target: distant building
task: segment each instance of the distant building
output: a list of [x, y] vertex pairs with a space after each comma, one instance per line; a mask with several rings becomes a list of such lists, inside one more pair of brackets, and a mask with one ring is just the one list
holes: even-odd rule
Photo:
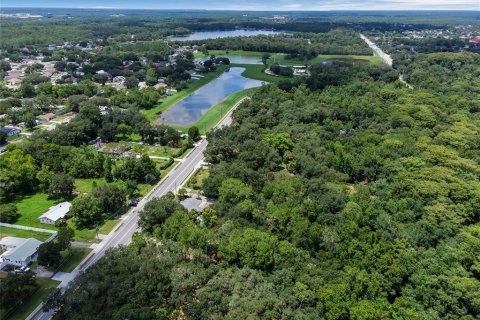
[[125, 77], [123, 76], [115, 76], [112, 80], [112, 82], [117, 82], [121, 83], [125, 82]]
[[21, 267], [25, 267], [31, 262], [37, 260], [37, 255], [38, 249], [42, 242], [36, 239], [32, 238], [24, 239], [26, 238], [9, 237], [5, 237], [0, 240], [0, 248], [6, 250], [0, 257], [0, 263], [1, 267], [8, 265], [13, 265]]
[[60, 219], [65, 217], [66, 215], [70, 210], [71, 206], [72, 206], [70, 202], [63, 202], [51, 207], [50, 207], [48, 211], [43, 214], [39, 217], [39, 221], [42, 223], [51, 225], [55, 225], [56, 222]]
[[41, 122], [46, 122], [50, 121], [56, 117], [57, 116], [53, 113], [44, 113], [46, 114], [39, 115], [36, 119]]
[[21, 131], [21, 129], [17, 127], [11, 126], [7, 126], [0, 128], [0, 132], [2, 132], [6, 134], [8, 136], [13, 136], [19, 134]]

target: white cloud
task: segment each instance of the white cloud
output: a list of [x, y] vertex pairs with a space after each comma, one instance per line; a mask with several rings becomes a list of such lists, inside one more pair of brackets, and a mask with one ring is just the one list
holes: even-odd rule
[[360, 1], [331, 0], [327, 1], [322, 1], [308, 9], [313, 10], [433, 10], [437, 9], [454, 10], [480, 10], [480, 0], [380, 0]]
[[281, 6], [284, 8], [288, 8], [292, 9], [304, 7], [303, 6], [301, 3], [291, 3], [293, 4], [288, 4]]

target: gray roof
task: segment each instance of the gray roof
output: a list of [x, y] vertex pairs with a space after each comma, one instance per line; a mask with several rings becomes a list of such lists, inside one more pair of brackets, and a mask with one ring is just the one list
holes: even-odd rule
[[14, 127], [2, 127], [1, 129], [0, 127], [0, 131], [6, 133], [4, 134], [9, 134], [13, 132], [18, 132], [22, 131], [18, 128]]
[[56, 222], [59, 219], [65, 217], [65, 216], [69, 211], [71, 207], [72, 206], [70, 202], [63, 202], [51, 207], [50, 207], [48, 211], [41, 215], [39, 218], [45, 217], [51, 220]]
[[5, 237], [0, 240], [0, 246], [11, 247], [17, 247], [24, 243], [26, 239], [25, 238], [11, 237]]
[[[9, 259], [10, 260], [23, 261], [37, 252], [38, 249], [42, 242], [36, 239], [32, 238], [27, 238], [29, 239], [23, 239], [25, 241], [24, 242], [18, 246], [11, 250], [7, 251], [4, 255], [4, 257], [8, 257]], [[23, 238], [17, 238], [17, 239], [21, 239]]]
[[192, 198], [186, 198], [180, 202], [187, 210], [191, 210], [193, 209], [199, 212], [202, 212], [204, 206], [203, 203], [205, 202], [200, 199]]

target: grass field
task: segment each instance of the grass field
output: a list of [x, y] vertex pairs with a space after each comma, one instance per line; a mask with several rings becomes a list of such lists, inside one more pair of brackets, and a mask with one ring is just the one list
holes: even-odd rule
[[48, 199], [48, 195], [43, 193], [36, 193], [36, 194], [20, 197], [15, 202], [19, 214], [21, 215], [18, 219], [15, 224], [34, 227], [48, 229], [56, 230], [55, 226], [39, 223], [38, 217], [46, 211], [48, 210], [48, 208], [66, 200], [62, 199]]
[[117, 219], [113, 219], [115, 220], [107, 220], [99, 230], [99, 234], [103, 234], [106, 235], [110, 233], [118, 224], [121, 221]]
[[[48, 195], [40, 193], [19, 198], [16, 202], [19, 214], [21, 215], [15, 224], [53, 230], [58, 229], [54, 225], [43, 224], [38, 221], [38, 217], [51, 206], [63, 201], [64, 200], [54, 200], [48, 199]], [[39, 233], [32, 231], [10, 228], [2, 228], [0, 230], [0, 235], [5, 236], [9, 235], [21, 237], [26, 237], [37, 236], [39, 240], [45, 240], [50, 236], [49, 234]], [[76, 228], [71, 218], [67, 222], [75, 231], [75, 241], [86, 242], [97, 242], [95, 229], [84, 229], [80, 230]], [[106, 184], [105, 179], [76, 179], [75, 182], [76, 187], [79, 192], [88, 193], [92, 191], [94, 181], [97, 185]], [[114, 182], [114, 184], [121, 186], [124, 182]], [[142, 189], [141, 184], [138, 189]]]
[[93, 249], [85, 248], [72, 248], [74, 247], [70, 248], [70, 254], [63, 259], [65, 259], [57, 271], [66, 272], [72, 272], [75, 268], [92, 250]]
[[74, 237], [74, 241], [76, 241], [88, 243], [96, 243], [100, 242], [97, 239], [96, 234], [96, 230], [94, 229], [77, 229], [73, 221], [73, 219], [68, 219], [67, 223], [70, 227], [74, 229], [75, 234]]
[[7, 227], [0, 227], [0, 239], [9, 236], [24, 238], [30, 238], [32, 237], [38, 240], [43, 241], [47, 240], [52, 234], [48, 233], [34, 231], [28, 230], [19, 229]]
[[204, 85], [208, 83], [222, 74], [229, 66], [219, 66], [215, 71], [205, 75], [204, 77], [197, 80], [189, 84], [187, 88], [182, 90], [171, 96], [166, 98], [163, 102], [152, 108], [147, 110], [142, 110], [142, 114], [143, 112], [149, 120], [154, 119], [158, 114], [160, 112], [167, 109], [174, 104], [188, 96]]
[[294, 77], [276, 76], [269, 75], [264, 72], [265, 66], [263, 65], [241, 64], [232, 64], [229, 66], [234, 67], [241, 67], [245, 68], [245, 70], [241, 75], [245, 77], [269, 83], [273, 83], [275, 84], [283, 80], [290, 80]]
[[37, 278], [36, 281], [39, 286], [39, 289], [22, 305], [16, 310], [7, 317], [0, 315], [0, 319], [11, 320], [22, 320], [26, 319], [31, 312], [39, 305], [42, 300], [50, 291], [52, 289], [58, 286], [59, 282], [49, 279]]
[[197, 190], [201, 189], [203, 185], [203, 181], [208, 177], [209, 173], [208, 169], [202, 168], [200, 168], [200, 169], [196, 171], [194, 175], [189, 179], [187, 183], [187, 187], [193, 189]]
[[92, 178], [88, 179], [75, 179], [75, 190], [81, 193], [91, 193], [93, 190], [94, 183], [98, 186], [107, 184], [112, 185], [114, 185], [120, 188], [124, 187], [124, 183], [123, 181], [119, 181], [108, 183], [107, 182], [104, 178]]
[[305, 63], [309, 65], [315, 64], [327, 60], [360, 60], [369, 61], [375, 63], [379, 63], [382, 61], [380, 57], [376, 56], [368, 56], [346, 55], [319, 55], [312, 59], [306, 61], [301, 59], [286, 59], [286, 55], [282, 54], [272, 54], [268, 61], [269, 64], [273, 64], [275, 62], [281, 65], [305, 65]]

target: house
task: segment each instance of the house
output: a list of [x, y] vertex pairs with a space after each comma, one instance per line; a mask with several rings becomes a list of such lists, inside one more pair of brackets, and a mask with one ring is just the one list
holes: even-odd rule
[[46, 114], [39, 115], [36, 119], [40, 122], [46, 122], [50, 121], [55, 118], [56, 115], [53, 113], [44, 113]]
[[13, 265], [21, 267], [26, 267], [31, 262], [37, 260], [37, 255], [38, 249], [42, 242], [36, 239], [32, 238], [24, 239], [26, 238], [9, 237], [5, 237], [0, 240], [0, 248], [6, 250], [0, 257], [0, 266], [2, 267], [6, 265]]
[[63, 202], [51, 207], [50, 207], [48, 211], [43, 214], [38, 218], [41, 223], [53, 225], [60, 219], [65, 217], [66, 215], [70, 210], [71, 206], [72, 206], [70, 202]]
[[6, 134], [8, 136], [13, 136], [19, 134], [21, 131], [21, 129], [17, 127], [11, 126], [7, 126], [0, 128], [0, 132], [2, 132]]
[[124, 76], [115, 76], [112, 80], [112, 82], [116, 82], [121, 83], [125, 82], [125, 80], [126, 80]]

